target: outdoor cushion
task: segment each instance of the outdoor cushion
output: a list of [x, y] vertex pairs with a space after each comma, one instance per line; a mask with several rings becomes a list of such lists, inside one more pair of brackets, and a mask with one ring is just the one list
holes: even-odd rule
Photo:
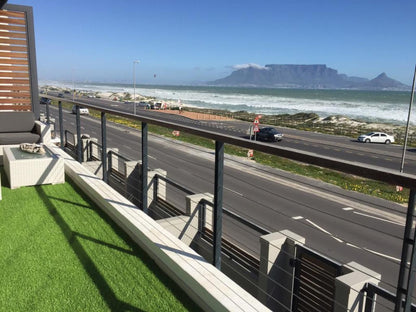
[[33, 112], [0, 112], [0, 133], [9, 132], [7, 133], [22, 132], [30, 132], [34, 129], [35, 121], [35, 117]]
[[8, 145], [24, 143], [39, 143], [40, 139], [41, 138], [39, 134], [28, 132], [3, 133], [0, 132], [0, 145]]

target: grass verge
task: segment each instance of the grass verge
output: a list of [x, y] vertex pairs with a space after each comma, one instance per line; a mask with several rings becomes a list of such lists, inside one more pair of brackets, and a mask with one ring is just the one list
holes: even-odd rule
[[168, 277], [157, 266], [122, 230], [83, 196], [81, 191], [69, 181], [64, 184], [27, 187], [12, 190], [4, 185], [7, 182], [3, 179], [2, 194], [3, 198], [0, 202], [0, 268], [0, 303], [0, 311], [201, 311], [187, 295]]

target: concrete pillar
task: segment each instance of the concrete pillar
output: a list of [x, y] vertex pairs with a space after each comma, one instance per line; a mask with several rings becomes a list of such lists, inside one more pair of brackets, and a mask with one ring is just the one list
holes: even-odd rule
[[258, 284], [259, 288], [258, 299], [265, 305], [274, 311], [291, 311], [294, 276], [294, 268], [291, 264], [291, 260], [296, 258], [295, 249], [295, 245], [301, 245], [305, 244], [305, 238], [298, 235], [288, 230], [282, 231], [260, 236], [260, 268]]
[[335, 279], [335, 289], [334, 308], [334, 312], [359, 311], [363, 311], [363, 307], [366, 297], [361, 291], [366, 283], [371, 283], [377, 286], [381, 278], [381, 274], [373, 271], [355, 262], [350, 262], [343, 266], [346, 273], [340, 276]]

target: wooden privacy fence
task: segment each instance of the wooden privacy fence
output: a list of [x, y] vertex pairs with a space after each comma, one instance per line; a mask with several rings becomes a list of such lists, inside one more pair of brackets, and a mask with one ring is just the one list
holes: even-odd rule
[[4, 9], [0, 10], [0, 111], [33, 111], [37, 114], [37, 108], [38, 92], [33, 31], [33, 17], [31, 8], [11, 5], [5, 5]]

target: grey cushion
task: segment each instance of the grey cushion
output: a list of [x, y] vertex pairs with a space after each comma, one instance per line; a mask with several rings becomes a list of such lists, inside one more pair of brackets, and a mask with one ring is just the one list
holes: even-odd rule
[[0, 112], [0, 133], [9, 132], [7, 133], [20, 132], [30, 132], [33, 130], [35, 123], [35, 117], [33, 112]]
[[13, 144], [30, 143], [39, 143], [40, 141], [40, 135], [39, 135], [35, 133], [27, 132], [18, 132], [14, 133], [0, 133], [0, 145], [9, 145]]

